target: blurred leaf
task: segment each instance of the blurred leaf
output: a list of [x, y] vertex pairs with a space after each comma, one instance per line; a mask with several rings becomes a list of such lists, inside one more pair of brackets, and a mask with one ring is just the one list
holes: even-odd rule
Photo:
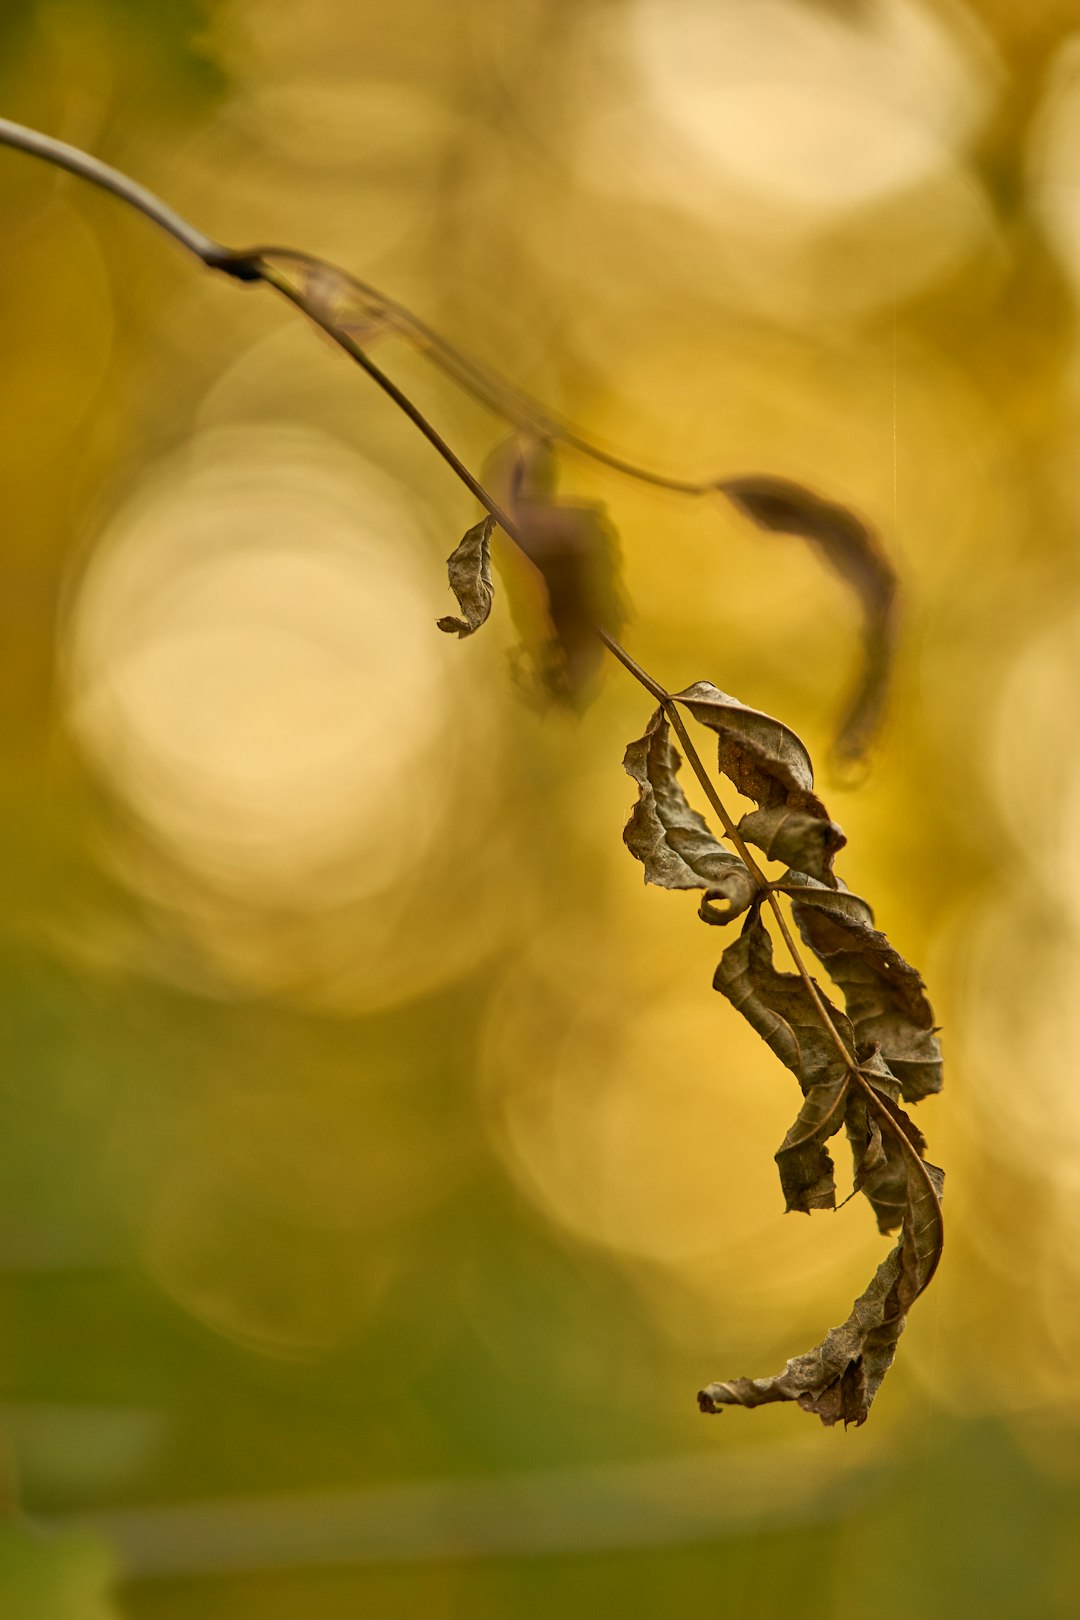
[[760, 810], [744, 817], [739, 829], [743, 837], [777, 860], [807, 871], [830, 886], [836, 885], [832, 870], [832, 857], [846, 842], [844, 834], [830, 819], [823, 803], [813, 792], [813, 767], [804, 745], [791, 729], [769, 716], [749, 708], [706, 681], [699, 681], [674, 696], [699, 722], [718, 733], [718, 767], [744, 796], [755, 800]]
[[757, 892], [756, 882], [741, 858], [722, 847], [700, 814], [691, 808], [676, 775], [682, 759], [670, 740], [669, 727], [662, 708], [656, 708], [643, 737], [628, 744], [623, 761], [625, 771], [638, 783], [639, 796], [622, 835], [626, 846], [645, 868], [645, 881], [671, 889], [707, 888], [709, 901], [720, 901], [727, 907], [721, 919], [726, 922], [747, 909]]
[[467, 532], [447, 561], [450, 586], [456, 597], [463, 617], [446, 616], [437, 620], [437, 628], [448, 633], [457, 633], [461, 639], [473, 634], [489, 617], [494, 596], [490, 565], [490, 539], [494, 526], [494, 518], [487, 516]]
[[119, 1620], [119, 1612], [110, 1595], [113, 1582], [113, 1560], [106, 1546], [88, 1533], [70, 1533], [57, 1536], [40, 1534], [28, 1525], [13, 1521], [0, 1525], [0, 1613], [4, 1620]]
[[583, 693], [596, 671], [604, 652], [600, 631], [617, 634], [625, 615], [618, 581], [618, 551], [615, 533], [600, 505], [577, 505], [555, 499], [556, 469], [550, 445], [539, 441], [515, 440], [499, 449], [489, 464], [486, 480], [517, 529], [516, 544], [537, 570], [543, 585], [546, 626], [535, 672], [547, 694], [561, 701], [572, 701]]
[[893, 566], [874, 534], [846, 507], [824, 500], [790, 480], [767, 476], [748, 476], [724, 480], [716, 486], [762, 529], [807, 538], [860, 598], [863, 614], [863, 663], [861, 672], [838, 729], [834, 750], [841, 760], [854, 760], [864, 754], [880, 724], [890, 677], [893, 653], [897, 580]]

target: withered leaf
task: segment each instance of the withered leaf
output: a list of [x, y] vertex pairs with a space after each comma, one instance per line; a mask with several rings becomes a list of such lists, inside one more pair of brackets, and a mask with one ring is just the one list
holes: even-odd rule
[[792, 897], [794, 918], [805, 943], [814, 951], [844, 995], [846, 1007], [861, 1053], [876, 1045], [899, 1082], [904, 1099], [913, 1103], [942, 1088], [942, 1060], [932, 1012], [921, 976], [891, 945], [887, 937], [875, 928], [873, 913], [866, 902], [847, 891], [825, 888], [797, 872], [788, 874], [782, 886]]
[[825, 1143], [844, 1125], [849, 1083], [848, 1074], [842, 1070], [829, 1082], [812, 1086], [807, 1093], [800, 1113], [775, 1155], [788, 1212], [835, 1208], [836, 1192], [833, 1161]]
[[879, 1267], [866, 1291], [857, 1299], [845, 1323], [828, 1331], [822, 1343], [807, 1353], [789, 1359], [782, 1374], [761, 1378], [740, 1378], [712, 1383], [699, 1392], [698, 1403], [704, 1413], [718, 1413], [731, 1404], [752, 1407], [779, 1401], [793, 1401], [818, 1416], [826, 1426], [864, 1422], [873, 1399], [892, 1362], [905, 1319], [896, 1311], [895, 1294], [899, 1271], [899, 1244]]
[[901, 1237], [854, 1305], [847, 1321], [827, 1333], [822, 1343], [806, 1354], [791, 1358], [781, 1374], [759, 1379], [743, 1378], [710, 1384], [698, 1394], [699, 1407], [713, 1414], [727, 1405], [755, 1406], [777, 1401], [795, 1401], [806, 1411], [816, 1413], [826, 1425], [864, 1422], [875, 1395], [892, 1362], [911, 1305], [931, 1280], [942, 1251], [941, 1197], [942, 1173], [921, 1159], [912, 1147], [907, 1156], [908, 1171]]
[[539, 655], [537, 673], [548, 694], [560, 701], [573, 701], [586, 689], [604, 654], [600, 631], [617, 634], [625, 615], [618, 580], [618, 551], [615, 533], [601, 506], [566, 502], [555, 497], [556, 469], [550, 443], [517, 439], [499, 450], [488, 465], [486, 482], [515, 525], [519, 547], [537, 571], [543, 587], [547, 642]]
[[490, 538], [495, 525], [493, 517], [487, 516], [468, 531], [447, 560], [449, 580], [463, 617], [445, 616], [437, 620], [437, 627], [447, 633], [457, 633], [460, 639], [473, 634], [487, 619], [490, 613], [494, 594], [490, 567]]
[[[876, 1092], [875, 1099], [859, 1086], [850, 1089], [845, 1122], [854, 1162], [854, 1187], [865, 1195], [874, 1210], [880, 1232], [890, 1232], [901, 1224], [907, 1200], [908, 1144], [920, 1158], [925, 1154], [926, 1145], [921, 1133], [897, 1102], [898, 1085], [878, 1053], [869, 1063], [860, 1065], [860, 1071]], [[881, 1129], [885, 1113], [889, 1116], [892, 1128]]]
[[816, 873], [831, 869], [832, 856], [845, 839], [833, 822], [821, 819], [809, 811], [784, 805], [775, 805], [750, 812], [739, 821], [739, 832], [745, 840], [761, 850], [768, 858], [801, 872]]
[[879, 726], [888, 690], [895, 635], [897, 580], [894, 568], [875, 535], [848, 508], [822, 499], [798, 484], [782, 478], [763, 475], [731, 478], [718, 483], [717, 487], [763, 530], [801, 536], [815, 546], [833, 569], [852, 587], [861, 602], [863, 617], [863, 666], [837, 731], [835, 752], [843, 760], [855, 760], [865, 752]]
[[[713, 983], [745, 1016], [799, 1080], [804, 1092], [803, 1108], [776, 1155], [788, 1209], [808, 1211], [835, 1205], [835, 1180], [827, 1141], [844, 1124], [855, 1160], [855, 1181], [873, 1206], [881, 1230], [902, 1226], [899, 1242], [853, 1307], [850, 1317], [811, 1352], [790, 1360], [782, 1374], [762, 1379], [739, 1379], [710, 1385], [698, 1395], [702, 1411], [717, 1412], [727, 1405], [754, 1406], [774, 1401], [795, 1401], [827, 1423], [861, 1423], [893, 1358], [909, 1307], [934, 1274], [942, 1249], [941, 1172], [926, 1162], [924, 1138], [898, 1104], [899, 1084], [876, 1045], [856, 1063], [856, 1033], [851, 1021], [822, 998], [824, 1009], [849, 1057], [842, 1056], [801, 976], [779, 973], [773, 965], [771, 940], [760, 918], [760, 900], [745, 922], [739, 938], [724, 951]], [[807, 883], [794, 883], [794, 892], [824, 897], [846, 916], [857, 898]], [[855, 909], [860, 927], [873, 926]]]
[[745, 797], [753, 799], [760, 809], [744, 818], [739, 831], [765, 853], [790, 865], [796, 855], [802, 869], [827, 884], [833, 886], [832, 858], [846, 841], [841, 829], [831, 821], [822, 801], [814, 793], [813, 769], [806, 748], [791, 729], [764, 713], [749, 708], [706, 681], [698, 681], [674, 696], [697, 720], [717, 733], [719, 768]]
[[714, 837], [703, 817], [689, 805], [677, 775], [682, 759], [670, 739], [670, 730], [662, 708], [656, 709], [643, 736], [627, 745], [623, 767], [638, 785], [639, 795], [623, 833], [624, 843], [645, 868], [645, 881], [671, 889], [709, 889], [711, 899], [725, 904], [724, 922], [746, 910], [757, 892], [755, 880], [741, 859], [727, 849]]
[[[795, 1073], [805, 1094], [815, 1087], [833, 1083], [844, 1068], [836, 1043], [826, 1028], [805, 984], [798, 975], [778, 972], [773, 963], [772, 941], [762, 922], [759, 907], [751, 911], [738, 938], [726, 948], [714, 975], [713, 987], [731, 1001], [787, 1067]], [[849, 1020], [818, 991], [837, 1032], [851, 1053], [855, 1050], [854, 1036]]]

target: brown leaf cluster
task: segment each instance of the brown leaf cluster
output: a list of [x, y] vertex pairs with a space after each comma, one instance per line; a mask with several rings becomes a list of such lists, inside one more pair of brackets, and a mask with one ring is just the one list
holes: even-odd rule
[[[703, 1410], [793, 1400], [829, 1423], [862, 1423], [893, 1357], [908, 1311], [936, 1270], [942, 1247], [941, 1172], [925, 1159], [925, 1141], [903, 1108], [941, 1089], [941, 1054], [923, 980], [876, 927], [869, 907], [840, 884], [832, 865], [845, 840], [816, 793], [809, 754], [791, 729], [702, 681], [671, 698], [614, 640], [623, 616], [614, 534], [601, 507], [557, 498], [553, 447], [560, 446], [645, 483], [691, 496], [719, 490], [762, 530], [806, 538], [857, 594], [863, 613], [864, 664], [835, 745], [842, 759], [862, 754], [883, 710], [895, 631], [896, 575], [874, 535], [853, 513], [787, 480], [764, 474], [693, 482], [657, 474], [598, 447], [506, 382], [452, 348], [406, 308], [326, 261], [285, 247], [236, 251], [212, 242], [132, 181], [72, 148], [5, 120], [4, 139], [116, 193], [164, 226], [206, 264], [245, 282], [262, 280], [291, 301], [362, 366], [492, 514], [471, 527], [447, 561], [459, 613], [438, 619], [440, 630], [470, 637], [487, 619], [492, 607], [491, 542], [496, 520], [505, 528], [538, 581], [544, 627], [535, 675], [550, 697], [574, 701], [587, 689], [605, 646], [662, 702], [642, 737], [629, 745], [624, 762], [639, 794], [623, 837], [650, 882], [672, 889], [701, 889], [700, 916], [713, 925], [744, 916], [741, 933], [723, 952], [713, 981], [800, 1082], [803, 1105], [775, 1155], [787, 1209], [807, 1212], [836, 1206], [835, 1170], [829, 1144], [843, 1127], [852, 1151], [854, 1188], [870, 1202], [882, 1232], [899, 1228], [899, 1238], [844, 1322], [777, 1376], [712, 1383], [698, 1397]], [[364, 351], [388, 332], [404, 339], [520, 435], [495, 456], [486, 491], [409, 397]], [[679, 717], [680, 707], [716, 736], [718, 771], [757, 806], [735, 826], [715, 794]], [[735, 850], [727, 850], [683, 794], [669, 716]], [[844, 997], [841, 1012], [812, 979], [786, 922], [779, 896], [789, 903], [797, 931]], [[791, 952], [796, 973], [775, 968], [767, 911]], [[786, 868], [779, 882], [766, 879], [751, 849]]]
[[[842, 1324], [809, 1353], [793, 1358], [778, 1376], [711, 1383], [698, 1395], [702, 1411], [792, 1400], [827, 1423], [862, 1423], [892, 1360], [911, 1305], [929, 1282], [940, 1258], [943, 1236], [941, 1209], [942, 1173], [925, 1159], [925, 1140], [899, 1103], [916, 1101], [941, 1087], [941, 1057], [923, 980], [875, 926], [869, 905], [840, 886], [830, 863], [844, 840], [814, 791], [810, 756], [790, 729], [699, 681], [674, 699], [717, 735], [719, 771], [759, 805], [736, 829], [747, 859], [726, 851], [684, 796], [663, 705], [652, 717], [643, 737], [629, 744], [623, 763], [639, 790], [623, 839], [651, 882], [667, 888], [701, 888], [701, 917], [721, 925], [744, 913], [742, 932], [724, 951], [712, 982], [799, 1080], [803, 1105], [775, 1155], [787, 1210], [805, 1212], [836, 1208], [835, 1168], [828, 1143], [844, 1129], [852, 1152], [854, 1189], [866, 1196], [884, 1233], [900, 1228], [898, 1241]], [[777, 970], [763, 914], [787, 897], [804, 943], [824, 965], [845, 1000], [842, 1012], [801, 966], [795, 974]], [[789, 864], [779, 881], [769, 882], [745, 848], [748, 843]]]
[[[810, 754], [791, 728], [701, 680], [663, 702], [623, 759], [639, 793], [623, 837], [650, 882], [669, 889], [699, 889], [702, 920], [722, 926], [743, 915], [743, 931], [723, 952], [713, 982], [799, 1080], [803, 1105], [775, 1155], [787, 1210], [806, 1212], [836, 1208], [836, 1178], [829, 1142], [844, 1129], [852, 1152], [854, 1188], [870, 1202], [882, 1232], [900, 1228], [899, 1240], [841, 1325], [774, 1377], [712, 1383], [698, 1395], [703, 1411], [793, 1400], [826, 1422], [862, 1423], [889, 1366], [910, 1306], [932, 1277], [942, 1248], [941, 1173], [925, 1160], [925, 1141], [902, 1107], [941, 1088], [941, 1056], [923, 981], [875, 927], [869, 906], [840, 885], [832, 863], [846, 840], [816, 792]], [[453, 352], [402, 307], [320, 260], [279, 250], [261, 255], [265, 275], [351, 352], [388, 331], [403, 337], [512, 419], [520, 435], [498, 450], [485, 471], [485, 484], [518, 552], [531, 567], [540, 603], [541, 633], [525, 632], [538, 685], [556, 701], [575, 701], [587, 688], [623, 617], [615, 535], [601, 507], [558, 498], [553, 445], [564, 443], [651, 482], [648, 473], [601, 454]], [[850, 512], [782, 478], [758, 476], [719, 480], [714, 484], [763, 530], [804, 537], [857, 593], [863, 608], [864, 666], [835, 744], [841, 759], [861, 754], [880, 719], [891, 660], [896, 580], [874, 535]], [[684, 796], [666, 712], [675, 703], [716, 736], [718, 769], [755, 808], [725, 830], [737, 849], [728, 850]], [[440, 630], [470, 637], [487, 619], [492, 607], [491, 542], [495, 519], [489, 515], [468, 531], [447, 561], [459, 613], [438, 619]], [[834, 1007], [797, 957], [797, 973], [778, 972], [763, 914], [768, 907], [787, 936], [777, 895], [788, 896], [798, 933], [843, 995], [844, 1010]], [[765, 880], [750, 847], [786, 869], [778, 883]]]

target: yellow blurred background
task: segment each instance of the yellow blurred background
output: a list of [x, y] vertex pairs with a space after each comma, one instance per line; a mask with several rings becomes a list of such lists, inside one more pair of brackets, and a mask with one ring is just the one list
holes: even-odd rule
[[[708, 1379], [774, 1372], [841, 1318], [887, 1247], [860, 1204], [812, 1219], [784, 1215], [772, 1155], [797, 1107], [790, 1076], [709, 986], [719, 946], [686, 897], [646, 889], [619, 836], [633, 795], [620, 760], [651, 704], [615, 666], [584, 715], [540, 714], [514, 684], [506, 606], [468, 643], [439, 635], [447, 554], [477, 515], [468, 495], [369, 381], [269, 293], [214, 278], [112, 198], [0, 148], [0, 541], [3, 558], [3, 1125], [0, 1169], [0, 1613], [4, 1620], [436, 1620], [799, 1615], [809, 1620], [1080, 1616], [1080, 432], [1080, 0], [377, 0], [19, 0], [0, 11], [0, 112], [82, 146], [130, 173], [230, 245], [285, 241], [345, 264], [606, 445], [677, 477], [762, 471], [800, 480], [871, 519], [902, 573], [904, 615], [893, 707], [867, 773], [821, 786], [850, 839], [839, 868], [928, 981], [946, 1041], [947, 1091], [918, 1110], [947, 1182], [948, 1251], [864, 1429], [828, 1432], [790, 1407], [700, 1417], [693, 1394]], [[567, 456], [562, 488], [608, 505], [621, 536], [632, 650], [671, 690], [703, 677], [795, 725], [821, 761], [857, 658], [858, 622], [846, 591], [799, 542], [754, 531], [728, 506], [653, 492]], [[405, 349], [378, 353], [476, 469], [503, 429]]]

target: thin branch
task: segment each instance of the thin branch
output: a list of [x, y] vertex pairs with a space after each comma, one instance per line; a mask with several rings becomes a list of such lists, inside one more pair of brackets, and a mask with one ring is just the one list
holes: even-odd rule
[[243, 273], [240, 256], [216, 242], [194, 226], [148, 189], [121, 172], [73, 146], [7, 119], [0, 118], [0, 143], [40, 158], [109, 192], [148, 217], [208, 267], [223, 270], [242, 279], [254, 279]]
[[522, 534], [515, 522], [471, 472], [420, 409], [351, 337], [315, 310], [283, 280], [276, 277], [271, 267], [260, 265], [258, 255], [252, 255], [251, 263], [258, 268], [258, 275], [302, 312], [353, 359], [391, 399], [428, 441], [466, 487], [521, 549], [524, 544]]
[[[388, 325], [421, 352], [471, 396], [521, 431], [549, 438], [632, 479], [685, 495], [702, 495], [716, 489], [716, 480], [688, 481], [659, 474], [601, 448], [556, 417], [506, 379], [468, 358], [405, 307], [370, 285], [334, 267], [336, 273], [353, 284], [360, 293], [388, 317]], [[315, 267], [327, 262], [294, 249], [265, 247], [246, 251], [231, 249], [209, 237], [145, 186], [79, 148], [8, 119], [0, 118], [0, 142], [50, 163], [111, 193], [156, 223], [203, 264], [242, 281], [266, 280], [280, 292], [287, 292], [262, 259], [281, 254]], [[301, 298], [291, 299], [318, 320]]]
[[[207, 266], [247, 281], [263, 280], [294, 305], [350, 355], [417, 428], [465, 486], [520, 548], [524, 538], [515, 522], [462, 461], [421, 410], [348, 334], [317, 310], [266, 261], [274, 251], [314, 266], [322, 261], [290, 250], [259, 249], [243, 253], [213, 241], [141, 184], [80, 149], [9, 120], [0, 118], [0, 142], [49, 162], [108, 191], [152, 220]], [[519, 390], [471, 362], [408, 311], [369, 286], [349, 278], [365, 296], [394, 317], [393, 327], [422, 347], [441, 368], [475, 396], [518, 424], [546, 434], [630, 477], [687, 494], [703, 494], [713, 485], [664, 478], [605, 452], [556, 421]], [[614, 657], [662, 704], [727, 835], [765, 893], [799, 974], [852, 1073], [861, 1080], [853, 1054], [848, 1053], [802, 960], [777, 899], [719, 797], [685, 727], [673, 697], [606, 631], [600, 637]]]
[[[325, 262], [290, 249], [233, 250], [209, 238], [147, 188], [80, 149], [12, 121], [0, 117], [0, 142], [50, 163], [109, 192], [154, 222], [206, 266], [245, 282], [264, 281], [301, 310], [366, 372], [430, 443], [451, 470], [519, 548], [524, 549], [522, 532], [416, 405], [359, 344], [288, 283], [269, 260], [275, 253], [315, 267]], [[717, 480], [691, 481], [665, 477], [602, 449], [551, 415], [511, 383], [469, 360], [405, 308], [368, 285], [338, 271], [386, 319], [386, 326], [409, 341], [472, 396], [519, 429], [559, 443], [632, 479], [686, 495], [701, 495], [718, 488]], [[794, 966], [849, 1073], [849, 1081], [861, 1088], [871, 1109], [916, 1164], [936, 1199], [936, 1193], [923, 1161], [860, 1070], [855, 1054], [849, 1052], [799, 951], [775, 893], [729, 815], [682, 720], [677, 701], [606, 630], [599, 633], [606, 648], [662, 706], [709, 801], [725, 831], [767, 899]]]
[[[241, 256], [283, 292], [280, 281], [274, 279], [273, 259], [287, 259], [314, 272], [329, 270], [358, 294], [360, 301], [376, 313], [386, 329], [406, 341], [474, 399], [524, 434], [558, 443], [629, 478], [682, 495], [699, 496], [718, 490], [718, 479], [684, 480], [658, 473], [601, 448], [541, 405], [538, 401], [497, 372], [464, 354], [407, 308], [364, 280], [318, 257], [285, 246], [262, 246]], [[293, 300], [312, 313], [307, 301], [300, 295]]]

